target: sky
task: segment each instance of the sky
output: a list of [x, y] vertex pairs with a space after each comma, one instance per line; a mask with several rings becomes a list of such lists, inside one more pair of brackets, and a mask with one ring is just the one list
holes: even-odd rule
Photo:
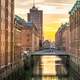
[[[62, 24], [69, 21], [69, 14], [68, 14], [71, 9], [73, 6], [76, 0], [35, 0], [35, 5], [39, 10], [43, 10], [43, 35], [44, 33], [43, 37], [44, 35], [44, 40], [54, 41], [55, 39], [55, 34], [58, 29], [60, 26]], [[27, 20], [27, 13], [28, 13], [30, 8], [32, 8], [33, 4], [33, 0], [15, 0], [15, 14], [19, 15], [21, 17], [26, 20]]]

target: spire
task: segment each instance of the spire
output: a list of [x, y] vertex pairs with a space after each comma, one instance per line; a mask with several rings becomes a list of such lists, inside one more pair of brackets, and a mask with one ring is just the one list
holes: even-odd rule
[[37, 10], [37, 8], [35, 6], [35, 0], [33, 0], [33, 5], [32, 10]]
[[33, 7], [35, 7], [35, 0], [33, 0]]

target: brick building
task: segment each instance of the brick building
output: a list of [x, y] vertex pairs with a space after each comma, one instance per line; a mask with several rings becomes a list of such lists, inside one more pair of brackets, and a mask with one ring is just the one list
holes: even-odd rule
[[[16, 33], [17, 32], [16, 38], [18, 42], [17, 41], [17, 45], [19, 45], [19, 46], [17, 49], [19, 49], [19, 47], [21, 48], [21, 52], [23, 53], [25, 51], [29, 50], [33, 52], [34, 51], [39, 50], [39, 33], [36, 27], [32, 22], [33, 21], [29, 21], [27, 22], [20, 17], [18, 16], [16, 16], [17, 20], [16, 18], [17, 24], [16, 31], [17, 29]], [[18, 51], [19, 51], [20, 50], [18, 50]]]
[[39, 50], [39, 36], [38, 31], [34, 24], [30, 21], [28, 21], [24, 27], [22, 29], [22, 47], [23, 51], [25, 51], [29, 50], [33, 52], [37, 50]]
[[[79, 65], [80, 61], [80, 57], [79, 59], [80, 55], [80, 0], [77, 0], [70, 12], [69, 11], [70, 17], [70, 28], [71, 42], [70, 47], [71, 47], [70, 51], [71, 59], [71, 63], [72, 67], [76, 72], [80, 72], [80, 63]], [[75, 73], [73, 78], [75, 79], [75, 80], [77, 79], [74, 78], [78, 78], [78, 77], [76, 77], [76, 73]], [[79, 76], [79, 74], [77, 74], [77, 76]], [[80, 79], [80, 78], [78, 79], [76, 80], [78, 80]]]
[[61, 34], [61, 30], [60, 29], [62, 28], [59, 28], [55, 35], [55, 45], [57, 49], [60, 49], [61, 45], [61, 40], [62, 42], [61, 37], [62, 37]]
[[62, 46], [63, 46], [65, 51], [68, 52], [70, 52], [70, 25], [69, 24], [65, 24], [63, 25], [64, 29], [62, 35], [63, 42]]
[[63, 41], [62, 37], [64, 29], [63, 23], [60, 28], [58, 30], [55, 35], [55, 44], [57, 49], [62, 49], [63, 50], [64, 49], [63, 45]]
[[37, 9], [34, 5], [31, 10], [30, 8], [30, 13], [28, 13], [28, 21], [32, 21], [35, 25], [38, 30], [39, 34], [39, 38], [40, 48], [42, 46], [43, 36], [43, 11], [42, 10], [38, 10], [38, 7]]
[[[14, 32], [13, 30], [14, 24], [14, 0], [0, 0], [0, 73], [4, 72], [5, 72], [5, 67], [7, 71], [8, 68], [9, 70], [14, 61], [14, 48], [13, 44], [14, 42], [14, 38], [13, 40], [14, 34], [13, 36]], [[0, 78], [3, 77], [5, 77], [6, 75], [1, 76], [1, 74], [0, 74]], [[8, 73], [6, 71], [6, 73], [8, 76], [9, 72]]]
[[[79, 74], [80, 70], [80, 0], [77, 0], [73, 7], [69, 13], [70, 17], [69, 16], [70, 21], [70, 25], [68, 26], [64, 26], [66, 25], [62, 26], [65, 28], [61, 28], [57, 31], [56, 36], [56, 44], [57, 44], [61, 43], [63, 47], [64, 45], [66, 52], [68, 52], [70, 56], [70, 76], [71, 74], [70, 80], [80, 80], [80, 72]], [[63, 41], [62, 40], [63, 43], [60, 42], [61, 38]], [[62, 33], [61, 35], [60, 37], [60, 33]], [[59, 44], [58, 46], [60, 46]]]
[[80, 48], [80, 44], [79, 46], [80, 40], [80, 35], [79, 37], [80, 30], [79, 32], [80, 28], [79, 30], [80, 22], [80, 1], [78, 0], [77, 1], [71, 11], [69, 12], [70, 16], [70, 24], [71, 38], [71, 51], [72, 55], [79, 56]]
[[21, 63], [21, 57], [22, 49], [21, 38], [22, 28], [22, 24], [21, 26], [22, 22], [20, 24], [19, 17], [17, 16], [15, 16], [15, 20], [14, 33], [14, 57], [15, 63], [19, 63], [19, 60]]
[[55, 44], [58, 49], [65, 50], [67, 52], [71, 51], [70, 50], [70, 27], [68, 23], [64, 23], [66, 24], [62, 24], [60, 28], [58, 30], [55, 36]]

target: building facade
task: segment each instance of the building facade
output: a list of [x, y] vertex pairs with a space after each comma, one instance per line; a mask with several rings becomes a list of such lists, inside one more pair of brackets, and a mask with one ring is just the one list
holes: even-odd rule
[[57, 48], [58, 49], [59, 49], [63, 50], [67, 52], [70, 52], [70, 27], [69, 23], [64, 23], [66, 24], [62, 24], [60, 28], [58, 30], [55, 36], [55, 44]]
[[[30, 21], [26, 22], [25, 20], [18, 16], [16, 16], [16, 23], [17, 21], [16, 25], [15, 32], [16, 30], [15, 35], [16, 33], [15, 37], [15, 41], [17, 48], [17, 50], [14, 50], [17, 52], [18, 51], [19, 54], [19, 51], [23, 53], [30, 50], [30, 51], [35, 52], [33, 51], [39, 50], [39, 33], [36, 27], [32, 22], [33, 21]], [[19, 50], [20, 49], [22, 50]]]
[[[80, 80], [80, 0], [77, 0], [73, 7], [69, 13], [70, 17], [69, 16], [70, 21], [70, 25], [68, 26], [63, 25], [63, 27], [58, 30], [56, 34], [56, 44], [59, 44], [58, 46], [59, 46], [61, 45], [58, 43], [61, 43], [61, 44], [65, 49], [66, 53], [67, 51], [70, 56], [70, 63], [69, 61], [70, 65], [70, 72], [69, 70], [71, 77], [70, 75], [70, 80]], [[61, 42], [59, 41], [62, 39], [62, 44]], [[59, 34], [62, 33], [61, 35]], [[60, 36], [61, 38], [60, 40]]]
[[39, 36], [38, 31], [34, 24], [30, 21], [28, 22], [27, 22], [25, 27], [22, 28], [22, 47], [23, 51], [25, 51], [29, 50], [33, 52], [37, 50], [39, 50]]
[[72, 9], [69, 14], [70, 14], [70, 24], [71, 38], [71, 51], [74, 51], [70, 53], [72, 53], [72, 55], [79, 56], [79, 44], [78, 44], [80, 40], [79, 35], [80, 30], [79, 32], [80, 20], [80, 8], [79, 4], [80, 6], [80, 1], [77, 0], [77, 1]]
[[[13, 29], [14, 25], [14, 0], [0, 0], [0, 71], [1, 69], [0, 74], [2, 70], [4, 73], [8, 68], [9, 70], [11, 66], [14, 62], [14, 33]], [[0, 76], [0, 78], [3, 77], [7, 76], [6, 75], [2, 75], [4, 76]], [[8, 71], [7, 75], [10, 73]], [[4, 69], [7, 68], [6, 70]]]
[[[14, 33], [14, 60], [16, 64], [21, 63], [22, 59], [22, 54], [21, 56], [22, 52], [22, 48], [21, 37], [22, 29], [22, 25], [20, 25], [20, 23], [18, 19], [20, 17], [16, 16], [15, 15], [15, 20]], [[21, 24], [22, 24], [22, 23], [21, 22]]]
[[63, 42], [62, 46], [63, 46], [65, 51], [68, 53], [70, 52], [70, 25], [68, 23], [63, 25], [64, 29], [62, 35]]
[[73, 76], [71, 80], [75, 80], [73, 79], [78, 80], [80, 79], [79, 75], [80, 77], [79, 73], [80, 75], [79, 71], [80, 73], [80, 0], [77, 0], [70, 12], [69, 11], [70, 17], [70, 29], [71, 41], [70, 48], [71, 46], [70, 53], [70, 60], [71, 58], [70, 62], [72, 63], [70, 63], [73, 70], [70, 70], [73, 71], [74, 70], [76, 72], [73, 72], [75, 73], [71, 72], [74, 77]]
[[40, 47], [42, 47], [43, 35], [43, 11], [42, 10], [38, 10], [38, 7], [37, 9], [34, 5], [31, 10], [30, 8], [30, 13], [28, 13], [28, 21], [32, 21], [35, 25], [38, 30], [39, 34], [39, 39]]
[[55, 35], [55, 44], [57, 49], [62, 49], [63, 50], [64, 49], [62, 36], [63, 34], [64, 28], [63, 23], [60, 28], [58, 30]]

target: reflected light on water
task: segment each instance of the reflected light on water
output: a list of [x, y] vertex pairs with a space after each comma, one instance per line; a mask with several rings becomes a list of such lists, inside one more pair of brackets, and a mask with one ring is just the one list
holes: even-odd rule
[[[42, 76], [35, 77], [31, 80], [67, 80], [66, 78], [64, 79], [65, 78], [61, 79], [63, 78], [59, 79], [59, 77], [55, 75], [60, 74], [65, 74], [66, 73], [66, 69], [64, 67], [62, 63], [62, 58], [58, 56], [40, 56], [40, 63], [36, 64], [37, 65], [34, 71], [35, 74], [38, 74]], [[38, 61], [37, 60], [37, 62], [38, 62]], [[36, 71], [35, 72], [35, 70], [36, 70]]]

